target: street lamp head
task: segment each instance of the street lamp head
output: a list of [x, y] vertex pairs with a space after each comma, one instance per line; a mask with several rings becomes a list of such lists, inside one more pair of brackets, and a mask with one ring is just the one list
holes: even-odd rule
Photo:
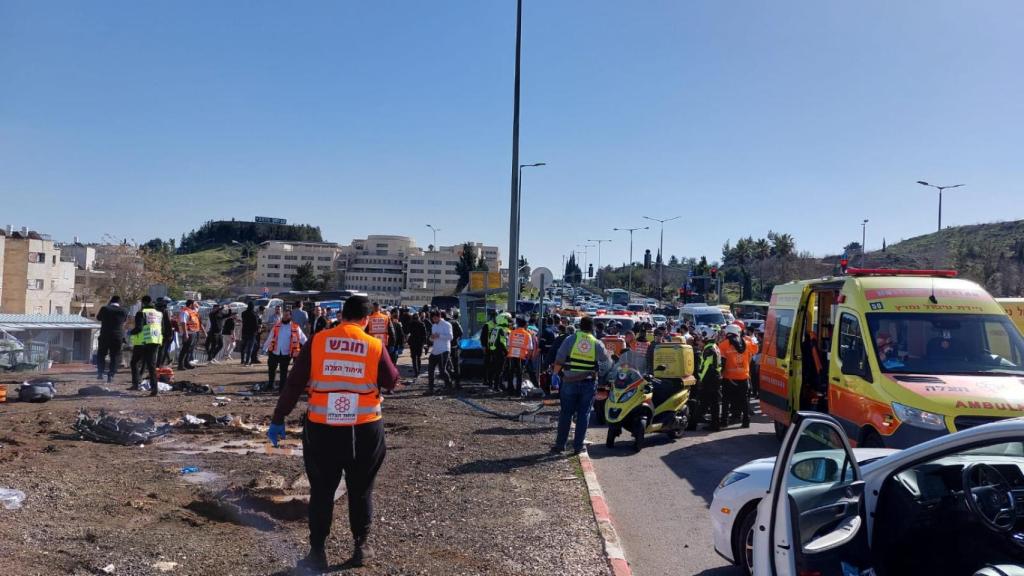
[[931, 186], [932, 185], [927, 182], [918, 180], [920, 181], [915, 182], [921, 185], [927, 186]]
[[958, 185], [954, 185], [945, 187], [946, 188], [955, 188], [964, 186], [964, 184], [956, 184]]

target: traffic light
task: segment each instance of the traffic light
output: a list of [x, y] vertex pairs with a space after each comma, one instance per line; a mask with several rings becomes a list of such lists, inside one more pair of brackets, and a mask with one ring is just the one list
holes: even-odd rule
[[589, 264], [588, 267], [588, 278], [593, 278], [594, 276], [594, 271], [593, 264]]
[[710, 276], [712, 280], [718, 279], [717, 278], [718, 268], [713, 266], [710, 269]]

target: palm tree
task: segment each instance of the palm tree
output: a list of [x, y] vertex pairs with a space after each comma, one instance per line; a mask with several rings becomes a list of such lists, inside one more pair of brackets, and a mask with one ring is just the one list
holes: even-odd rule
[[795, 241], [791, 235], [787, 233], [780, 234], [770, 231], [767, 238], [772, 242], [772, 252], [779, 260], [781, 268], [782, 281], [787, 281], [786, 268], [786, 262], [792, 257], [795, 252]]
[[771, 255], [771, 246], [767, 239], [761, 238], [756, 241], [753, 246], [754, 256], [758, 263], [759, 269], [759, 290], [763, 298], [764, 296], [763, 264]]

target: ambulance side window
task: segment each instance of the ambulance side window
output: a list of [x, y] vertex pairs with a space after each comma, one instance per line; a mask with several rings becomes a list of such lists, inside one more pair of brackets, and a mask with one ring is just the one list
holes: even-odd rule
[[844, 312], [840, 318], [839, 333], [839, 354], [843, 374], [849, 375], [860, 376], [870, 382], [873, 380], [861, 331], [859, 320], [851, 314]]
[[788, 355], [788, 343], [792, 328], [795, 315], [795, 310], [783, 309], [776, 309], [773, 328], [775, 332], [775, 341], [776, 357], [780, 359], [785, 359]]

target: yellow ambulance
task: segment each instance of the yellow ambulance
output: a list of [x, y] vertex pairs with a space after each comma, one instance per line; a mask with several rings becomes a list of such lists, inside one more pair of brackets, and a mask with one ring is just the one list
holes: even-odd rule
[[843, 424], [852, 442], [865, 447], [905, 448], [935, 437], [999, 419], [1024, 415], [1024, 339], [1000, 305], [982, 288], [973, 282], [956, 278], [956, 271], [926, 270], [849, 269], [847, 275], [787, 283], [774, 288], [766, 321], [759, 380], [761, 410], [775, 421], [777, 434], [783, 434], [796, 410], [814, 410], [829, 413]]
[[1024, 298], [997, 298], [996, 300], [1002, 307], [1021, 333], [1024, 334]]

